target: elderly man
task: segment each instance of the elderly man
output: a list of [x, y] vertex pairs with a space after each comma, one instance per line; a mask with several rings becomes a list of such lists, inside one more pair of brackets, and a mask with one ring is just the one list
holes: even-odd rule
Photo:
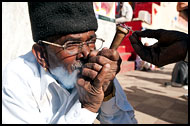
[[97, 29], [97, 21], [93, 9], [92, 3], [75, 3], [67, 2], [61, 3], [57, 2], [43, 3], [36, 3], [28, 3], [33, 38], [36, 43], [33, 46], [31, 51], [25, 55], [19, 57], [7, 65], [3, 73], [2, 100], [2, 123], [57, 123], [61, 124], [68, 123], [93, 123], [96, 118], [102, 123], [138, 123], [134, 117], [134, 110], [127, 100], [126, 96], [115, 76], [119, 72], [121, 60], [117, 51], [105, 48], [99, 51], [96, 45], [101, 45], [105, 41], [101, 38], [97, 38], [95, 32]]

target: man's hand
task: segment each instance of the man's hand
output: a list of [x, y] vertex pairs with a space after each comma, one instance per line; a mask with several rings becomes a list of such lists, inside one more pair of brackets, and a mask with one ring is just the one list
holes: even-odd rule
[[[163, 29], [156, 30], [152, 30], [148, 29], [150, 30], [141, 31], [137, 31], [132, 34], [129, 38], [134, 49], [139, 56], [144, 60], [155, 65], [160, 67], [168, 64], [180, 61], [185, 59], [187, 53], [188, 43], [187, 45], [188, 39], [188, 35], [184, 33], [176, 31], [163, 30]], [[151, 46], [144, 46], [140, 40], [139, 41], [139, 37], [157, 38], [158, 42]]]
[[82, 76], [80, 77], [79, 78], [77, 82], [77, 86], [79, 94], [79, 99], [82, 104], [82, 106], [89, 110], [93, 112], [97, 112], [101, 105], [104, 97], [105, 96], [112, 92], [113, 87], [113, 83], [111, 83], [115, 77], [115, 76], [119, 71], [120, 69], [121, 59], [118, 52], [115, 50], [103, 48], [100, 52], [92, 51], [90, 55], [89, 56], [89, 62], [85, 64], [83, 69], [82, 72]]
[[[122, 61], [120, 57], [118, 52], [116, 51], [117, 50], [104, 48], [96, 54], [96, 56], [94, 52], [89, 55], [90, 59], [89, 58], [89, 63], [85, 64], [86, 69], [85, 68], [84, 71], [84, 76], [87, 71], [85, 70], [90, 70], [91, 69], [96, 71], [96, 73], [89, 73], [92, 75], [95, 77], [96, 77], [98, 73], [101, 69], [101, 67], [105, 65], [106, 64], [110, 64], [110, 68], [108, 73], [105, 73], [106, 75], [103, 86], [103, 90], [106, 97], [109, 93], [110, 94], [111, 89], [113, 89], [112, 85], [110, 85], [110, 82], [113, 81], [113, 80], [118, 72], [120, 71], [120, 66]], [[91, 79], [96, 79], [94, 78], [93, 78]]]

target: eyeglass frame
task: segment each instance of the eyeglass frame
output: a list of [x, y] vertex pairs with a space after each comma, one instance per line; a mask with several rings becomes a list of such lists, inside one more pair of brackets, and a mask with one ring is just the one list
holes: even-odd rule
[[[47, 41], [41, 40], [40, 39], [37, 43], [41, 45], [41, 43], [43, 43], [54, 46], [63, 48], [63, 50], [65, 50], [67, 46], [68, 43], [71, 42], [81, 42], [79, 41], [67, 41], [62, 45], [61, 45]], [[88, 44], [92, 41], [91, 40], [89, 41], [80, 41], [82, 42], [78, 45], [78, 49], [80, 47], [81, 49], [83, 45]], [[103, 43], [106, 41], [104, 39], [100, 38], [94, 38], [102, 41], [102, 44], [100, 48], [98, 49], [101, 49], [103, 45]], [[95, 45], [96, 40], [94, 43]]]

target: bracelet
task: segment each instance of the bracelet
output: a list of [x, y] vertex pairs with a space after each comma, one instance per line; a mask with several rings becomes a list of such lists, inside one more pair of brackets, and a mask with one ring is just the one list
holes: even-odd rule
[[104, 102], [109, 100], [113, 97], [115, 96], [115, 87], [113, 85], [113, 89], [112, 94], [111, 92], [108, 96], [104, 97], [103, 102], [104, 100]]

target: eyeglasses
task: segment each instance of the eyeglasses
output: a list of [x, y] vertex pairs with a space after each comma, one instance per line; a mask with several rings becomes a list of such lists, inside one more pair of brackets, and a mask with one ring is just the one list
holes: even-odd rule
[[83, 46], [86, 45], [91, 49], [100, 50], [102, 48], [103, 44], [103, 42], [104, 42], [106, 41], [100, 38], [94, 38], [88, 41], [83, 42], [81, 41], [68, 41], [64, 43], [66, 44], [62, 45], [56, 44], [51, 42], [40, 40], [36, 43], [41, 44], [43, 43], [58, 47], [63, 48], [61, 49], [68, 51], [73, 53], [71, 54], [76, 53], [78, 53]]

